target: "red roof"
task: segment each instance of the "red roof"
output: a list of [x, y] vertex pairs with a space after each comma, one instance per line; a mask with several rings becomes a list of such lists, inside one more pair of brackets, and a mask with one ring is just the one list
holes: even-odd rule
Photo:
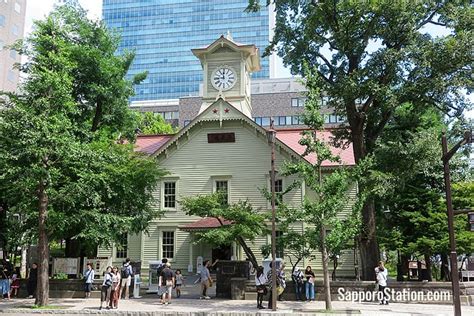
[[165, 144], [174, 136], [172, 135], [138, 135], [136, 141], [135, 146], [135, 150], [141, 152], [148, 154], [152, 154], [154, 153]]
[[[213, 228], [221, 227], [220, 223], [216, 218], [212, 217], [206, 217], [201, 219], [187, 225], [180, 227], [181, 230], [189, 231], [200, 230], [212, 229]], [[223, 219], [222, 220], [224, 226], [229, 225], [233, 222]]]
[[[303, 154], [306, 148], [306, 147], [299, 144], [304, 129], [299, 129], [293, 130], [277, 130], [276, 137], [282, 142], [299, 154]], [[355, 161], [353, 151], [352, 142], [349, 145], [343, 148], [337, 148], [331, 145], [330, 146], [333, 155], [337, 155], [341, 158], [342, 165], [349, 165], [355, 165]], [[316, 131], [317, 138], [329, 144], [331, 138], [333, 135], [330, 130]], [[316, 162], [316, 155], [313, 153], [304, 157], [307, 161], [313, 164]], [[324, 161], [322, 166], [326, 167], [337, 166], [341, 164], [336, 162]]]

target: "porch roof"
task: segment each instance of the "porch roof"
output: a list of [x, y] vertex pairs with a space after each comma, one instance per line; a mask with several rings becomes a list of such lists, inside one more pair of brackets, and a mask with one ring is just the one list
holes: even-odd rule
[[222, 226], [221, 224], [217, 218], [211, 217], [206, 217], [198, 220], [192, 223], [182, 226], [178, 227], [182, 230], [185, 231], [193, 232], [191, 231], [201, 231], [228, 225], [232, 224], [232, 222], [224, 219], [221, 219], [221, 220], [223, 224]]

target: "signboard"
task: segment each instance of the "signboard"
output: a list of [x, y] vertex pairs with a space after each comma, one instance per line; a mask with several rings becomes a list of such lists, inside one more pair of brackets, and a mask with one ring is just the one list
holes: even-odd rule
[[70, 275], [76, 275], [76, 277], [79, 273], [79, 258], [53, 258], [53, 274], [58, 274], [60, 273]]
[[[85, 270], [85, 268], [87, 263], [91, 263], [93, 268], [95, 272], [95, 278], [101, 278], [104, 274], [106, 270], [107, 266], [112, 265], [111, 259], [107, 257], [98, 257], [96, 258], [84, 258], [83, 266]], [[82, 270], [81, 273], [83, 273]]]

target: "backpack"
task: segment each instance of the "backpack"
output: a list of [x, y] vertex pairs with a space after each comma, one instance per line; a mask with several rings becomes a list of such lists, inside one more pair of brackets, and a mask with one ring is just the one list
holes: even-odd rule
[[121, 278], [124, 279], [128, 278], [131, 275], [130, 272], [129, 266], [123, 266], [121, 272]]

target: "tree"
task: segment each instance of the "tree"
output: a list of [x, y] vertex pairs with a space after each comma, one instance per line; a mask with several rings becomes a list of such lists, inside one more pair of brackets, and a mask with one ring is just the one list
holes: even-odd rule
[[264, 235], [268, 233], [268, 229], [265, 222], [268, 218], [267, 214], [263, 213], [259, 210], [255, 210], [248, 201], [242, 201], [232, 204], [223, 202], [223, 194], [218, 192], [213, 194], [186, 197], [180, 202], [187, 215], [214, 218], [220, 223], [220, 227], [201, 232], [197, 234], [197, 241], [204, 241], [215, 246], [228, 245], [235, 241], [241, 246], [255, 269], [259, 265], [255, 255], [247, 243], [247, 241], [253, 242], [256, 237]]
[[[290, 223], [307, 221], [309, 227], [305, 228], [304, 234], [313, 238], [308, 238], [308, 249], [319, 249], [322, 259], [323, 275], [326, 310], [332, 310], [329, 270], [328, 265], [330, 258], [330, 253], [336, 253], [345, 247], [358, 234], [360, 223], [360, 207], [363, 202], [363, 193], [355, 201], [351, 201], [348, 192], [350, 188], [364, 172], [362, 162], [358, 167], [351, 170], [341, 167], [332, 171], [323, 170], [323, 161], [340, 162], [340, 158], [332, 154], [328, 144], [316, 136], [318, 131], [322, 130], [323, 120], [320, 110], [319, 93], [311, 89], [308, 94], [302, 121], [312, 129], [303, 132], [303, 136], [299, 143], [306, 147], [303, 157], [309, 155], [315, 155], [316, 159], [315, 163], [311, 164], [306, 161], [292, 162], [285, 163], [283, 175], [298, 175], [306, 187], [303, 205], [299, 208], [290, 208], [281, 220], [287, 228]], [[308, 75], [306, 81], [318, 80], [315, 76]]]
[[[153, 197], [152, 193], [162, 173], [154, 160], [138, 153], [133, 153], [133, 145], [123, 145], [118, 140], [118, 135], [128, 135], [132, 140], [135, 122], [132, 113], [124, 103], [133, 92], [132, 83], [123, 78], [133, 57], [113, 56], [117, 41], [106, 32], [105, 26], [87, 20], [84, 11], [68, 6], [56, 8], [44, 21], [35, 22], [36, 29], [25, 43], [19, 43], [14, 47], [30, 60], [20, 68], [28, 75], [17, 94], [9, 94], [0, 115], [0, 199], [6, 202], [9, 212], [21, 214], [27, 219], [36, 221], [36, 227], [24, 226], [37, 237], [39, 265], [36, 304], [41, 306], [48, 305], [49, 293], [48, 266], [49, 262], [49, 240], [56, 238], [80, 238], [100, 244], [111, 244], [124, 233], [136, 233], [145, 230], [151, 220], [161, 214], [152, 205]], [[95, 65], [95, 70], [85, 64], [87, 60]]]
[[[275, 36], [266, 51], [267, 56], [275, 49], [293, 73], [305, 75], [303, 64], [307, 63], [319, 79], [306, 87], [321, 91], [329, 100], [327, 105], [338, 114], [347, 117], [348, 127], [339, 133], [338, 138], [352, 142], [356, 163], [360, 162], [374, 152], [378, 139], [397, 108], [404, 103], [410, 103], [416, 107], [435, 107], [451, 115], [458, 115], [472, 104], [462, 92], [471, 90], [473, 85], [471, 49], [474, 43], [472, 25], [474, 10], [469, 2], [457, 1], [412, 2], [408, 1], [341, 1], [337, 0], [321, 1], [300, 1], [296, 0], [276, 1], [267, 0], [267, 4], [274, 2], [276, 14]], [[374, 278], [374, 267], [379, 259], [379, 252], [376, 236], [375, 209], [374, 199], [368, 199], [362, 212], [364, 226], [359, 240], [362, 264], [362, 277], [367, 280]], [[429, 25], [449, 29], [448, 35], [433, 37], [428, 33]], [[248, 10], [259, 10], [260, 0], [250, 0]]]
[[167, 123], [161, 115], [156, 115], [151, 112], [137, 113], [138, 117], [138, 128], [141, 134], [146, 135], [169, 134], [175, 133], [175, 129], [170, 125], [172, 124]]
[[[386, 194], [379, 196], [379, 204], [384, 204], [386, 212], [380, 213], [378, 225], [381, 244], [386, 250], [397, 250], [402, 255], [399, 259], [399, 274], [402, 274], [402, 264], [406, 266], [406, 260], [411, 256], [420, 256], [425, 260], [429, 274], [427, 278], [431, 280], [431, 263], [434, 256], [441, 256], [442, 261], [447, 263], [447, 255], [449, 251], [449, 244], [446, 209], [444, 199], [444, 185], [442, 164], [440, 158], [442, 154], [440, 143], [440, 137], [442, 130], [454, 125], [444, 123], [440, 111], [432, 108], [418, 109], [410, 104], [404, 104], [397, 109], [392, 120], [379, 140], [379, 144], [374, 154], [378, 170], [384, 173], [389, 180], [390, 189]], [[473, 252], [474, 236], [469, 237], [464, 218], [458, 217], [455, 221], [457, 241], [459, 236], [459, 249], [468, 253]], [[450, 161], [455, 181], [465, 180], [468, 168], [461, 152]], [[449, 130], [451, 135], [458, 131]]]

